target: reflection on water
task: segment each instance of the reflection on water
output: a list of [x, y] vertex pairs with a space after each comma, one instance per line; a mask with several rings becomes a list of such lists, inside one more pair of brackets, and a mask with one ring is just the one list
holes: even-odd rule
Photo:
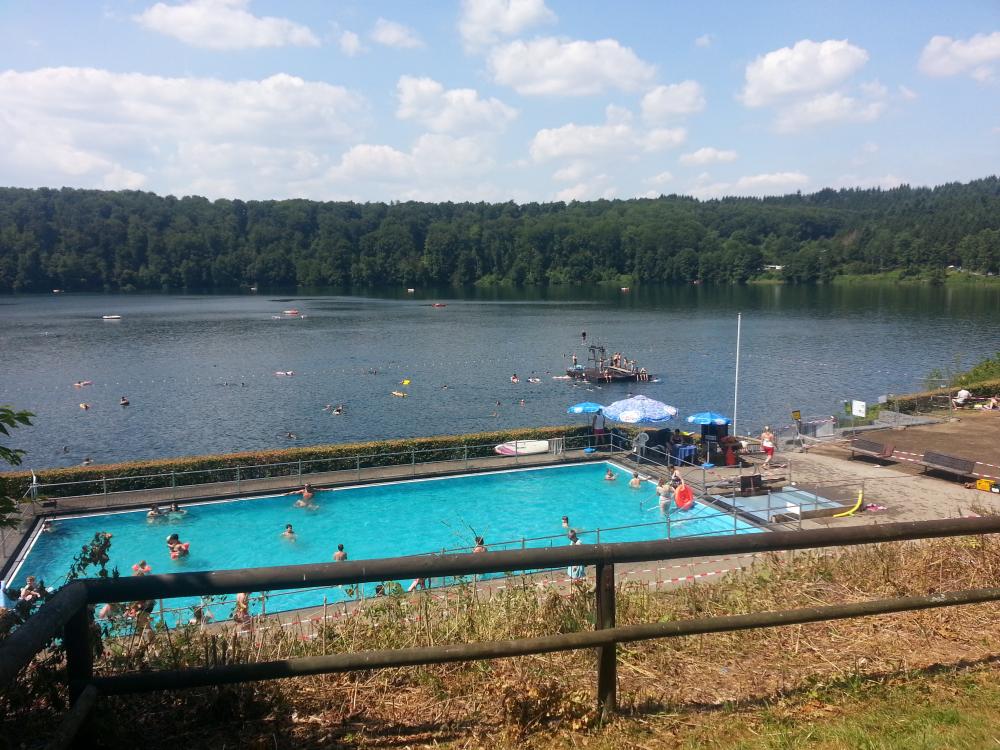
[[[917, 388], [930, 370], [967, 366], [999, 348], [1000, 288], [921, 287], [873, 284], [856, 286], [644, 287], [625, 293], [613, 288], [426, 290], [340, 295], [319, 292], [294, 295], [65, 295], [0, 298], [2, 369], [0, 373], [0, 402], [36, 412], [36, 426], [18, 430], [12, 444], [28, 449], [25, 466], [36, 468], [78, 464], [87, 456], [96, 462], [257, 449], [402, 436], [461, 433], [509, 427], [573, 422], [564, 409], [579, 400], [609, 403], [635, 390], [678, 406], [683, 414], [709, 409], [729, 414], [733, 401], [736, 312], [743, 313], [739, 425], [743, 430], [786, 421], [791, 409], [829, 415], [848, 397], [868, 400]], [[590, 387], [556, 381], [574, 353], [585, 359], [580, 333], [586, 330], [589, 338], [634, 359], [662, 379], [660, 383]], [[345, 403], [344, 415], [332, 415], [325, 405]], [[294, 307], [305, 317], [291, 318], [281, 312]], [[72, 383], [92, 379], [93, 385], [78, 389]], [[393, 398], [394, 389], [408, 392], [408, 398]], [[118, 406], [121, 395], [128, 396], [131, 406]], [[122, 315], [119, 321], [101, 320], [107, 314]], [[534, 385], [526, 380], [533, 372], [542, 381]]]

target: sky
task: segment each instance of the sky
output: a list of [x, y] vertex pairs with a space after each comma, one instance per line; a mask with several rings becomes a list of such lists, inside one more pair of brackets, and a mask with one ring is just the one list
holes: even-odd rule
[[319, 200], [540, 202], [687, 195], [701, 198], [810, 192], [827, 187], [929, 185], [975, 179], [1000, 172], [1000, 2], [996, 0], [838, 0], [691, 3], [678, 0], [468, 0], [336, 2], [328, 0], [106, 0], [0, 0], [0, 186], [146, 190], [162, 194], [251, 199], [309, 198]]

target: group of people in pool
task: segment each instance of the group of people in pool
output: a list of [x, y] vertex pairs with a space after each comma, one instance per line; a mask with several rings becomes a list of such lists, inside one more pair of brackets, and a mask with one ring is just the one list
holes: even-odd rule
[[[690, 509], [693, 505], [693, 493], [687, 485], [679, 468], [675, 466], [669, 480], [664, 477], [660, 478], [657, 484], [656, 491], [661, 511], [666, 512], [672, 501], [682, 510]], [[634, 470], [628, 484], [631, 489], [638, 489], [642, 488], [643, 479], [638, 472]], [[617, 481], [617, 476], [609, 466], [604, 477], [605, 481]]]

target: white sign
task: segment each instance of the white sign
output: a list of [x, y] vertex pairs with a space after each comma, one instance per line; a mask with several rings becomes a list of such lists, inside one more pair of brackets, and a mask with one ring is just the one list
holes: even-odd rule
[[852, 415], [856, 417], [860, 417], [862, 418], [866, 417], [866, 402], [857, 400], [852, 400]]

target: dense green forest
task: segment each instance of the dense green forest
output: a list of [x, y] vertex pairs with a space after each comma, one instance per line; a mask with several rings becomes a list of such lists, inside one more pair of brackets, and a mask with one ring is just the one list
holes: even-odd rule
[[992, 177], [965, 184], [950, 184], [934, 188], [854, 189], [759, 199], [743, 198], [703, 201], [687, 197], [541, 204], [316, 202], [304, 200], [254, 201], [164, 197], [145, 192], [0, 188], [0, 292], [201, 289], [246, 287], [511, 284], [520, 285], [608, 282], [626, 284], [674, 282], [743, 283], [769, 271], [789, 283], [825, 282], [838, 275], [891, 271], [940, 278], [949, 264], [982, 274], [1000, 272], [1000, 179]]

